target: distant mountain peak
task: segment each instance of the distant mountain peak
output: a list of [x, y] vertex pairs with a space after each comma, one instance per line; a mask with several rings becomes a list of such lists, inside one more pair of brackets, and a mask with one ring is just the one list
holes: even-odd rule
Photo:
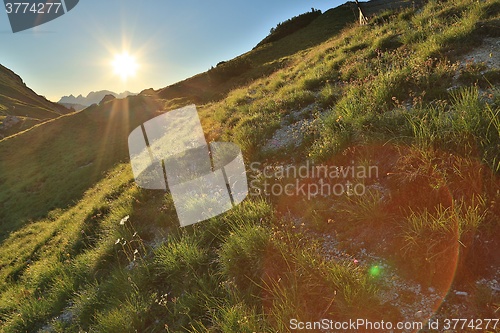
[[85, 98], [81, 93], [76, 97], [72, 94], [68, 96], [64, 96], [60, 99], [58, 103], [67, 105], [68, 104], [77, 104], [85, 106], [89, 106], [93, 104], [99, 104], [107, 95], [111, 95], [117, 98], [124, 98], [128, 96], [132, 96], [137, 94], [126, 91], [121, 93], [117, 93], [107, 90], [103, 90], [99, 91], [90, 91]]

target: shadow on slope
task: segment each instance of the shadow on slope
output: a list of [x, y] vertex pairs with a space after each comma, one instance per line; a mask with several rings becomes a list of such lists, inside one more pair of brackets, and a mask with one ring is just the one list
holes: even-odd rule
[[117, 163], [128, 159], [127, 137], [131, 130], [157, 114], [157, 110], [162, 110], [158, 100], [152, 97], [136, 96], [121, 100], [115, 100], [99, 106], [90, 107], [81, 112], [64, 116], [0, 141], [0, 187], [0, 239], [27, 222], [44, 216], [51, 210], [65, 207], [80, 199], [85, 190], [102, 178], [102, 174]]

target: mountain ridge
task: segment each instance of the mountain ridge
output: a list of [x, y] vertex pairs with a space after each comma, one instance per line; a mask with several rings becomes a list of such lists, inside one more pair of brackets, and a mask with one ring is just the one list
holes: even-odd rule
[[102, 90], [98, 91], [92, 91], [87, 94], [87, 97], [80, 94], [76, 97], [72, 94], [68, 96], [64, 96], [57, 102], [60, 104], [74, 104], [78, 105], [89, 106], [93, 104], [97, 104], [107, 95], [112, 95], [119, 99], [125, 98], [129, 96], [133, 96], [138, 94], [129, 91], [125, 91], [121, 93], [117, 93], [107, 90]]
[[[0, 138], [11, 135], [29, 128], [35, 125], [71, 112], [72, 111], [62, 105], [49, 101], [43, 96], [37, 94], [30, 88], [25, 83], [20, 76], [10, 69], [0, 64], [0, 125]], [[4, 124], [4, 119], [13, 120]]]

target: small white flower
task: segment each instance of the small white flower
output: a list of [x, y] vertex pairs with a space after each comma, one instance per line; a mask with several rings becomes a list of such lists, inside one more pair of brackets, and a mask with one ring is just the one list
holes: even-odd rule
[[123, 225], [129, 220], [130, 216], [128, 215], [124, 217], [124, 219], [123, 217], [119, 223], [121, 225]]

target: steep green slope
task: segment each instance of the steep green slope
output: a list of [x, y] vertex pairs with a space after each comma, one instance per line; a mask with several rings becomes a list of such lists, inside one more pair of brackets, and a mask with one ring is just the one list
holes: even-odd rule
[[245, 85], [254, 80], [264, 76], [268, 76], [282, 68], [287, 63], [287, 57], [297, 52], [317, 45], [334, 36], [355, 19], [350, 6], [346, 4], [327, 11], [321, 15], [306, 27], [277, 41], [256, 48], [238, 57], [216, 67], [206, 72], [162, 89], [157, 92], [161, 98], [170, 99], [187, 99], [194, 103], [204, 103], [224, 98], [228, 92], [236, 87]]
[[307, 26], [319, 16], [321, 15], [321, 11], [313, 8], [312, 7], [311, 11], [294, 17], [283, 22], [278, 23], [276, 27], [271, 28], [270, 34], [260, 42], [257, 44], [256, 48], [263, 45], [279, 40]]
[[[48, 147], [38, 158], [47, 169], [56, 162], [50, 177], [64, 193], [77, 183], [80, 192], [67, 194], [76, 201], [66, 209], [56, 210], [8, 235], [0, 248], [0, 328], [4, 332], [291, 332], [293, 319], [301, 322], [328, 319], [340, 322], [362, 318], [372, 321], [425, 323], [429, 318], [497, 318], [500, 305], [499, 288], [500, 177], [500, 96], [496, 52], [489, 64], [472, 62], [469, 57], [498, 40], [499, 2], [456, 0], [446, 2], [430, 1], [423, 9], [385, 12], [369, 26], [352, 26], [311, 48], [278, 51], [253, 50], [272, 63], [281, 54], [280, 66], [226, 93], [227, 97], [198, 106], [208, 138], [239, 143], [244, 153], [254, 194], [230, 212], [187, 228], [179, 228], [172, 197], [162, 192], [142, 190], [133, 183], [129, 163], [115, 164], [126, 155], [125, 140], [129, 130], [159, 109], [190, 102], [188, 96], [180, 94], [177, 100], [163, 100], [152, 92], [86, 111], [80, 118], [71, 115], [39, 127], [54, 126], [62, 134], [66, 127], [90, 123], [87, 133], [68, 133], [68, 148], [62, 141], [51, 147], [52, 135], [32, 130], [0, 143], [0, 152], [16, 162], [9, 166], [2, 160], [1, 175], [9, 175], [39, 149], [15, 155], [13, 139], [35, 142], [40, 136]], [[309, 185], [320, 185], [314, 175], [298, 178], [309, 192], [305, 195], [273, 194], [272, 188], [293, 187], [297, 177], [280, 174], [281, 167], [297, 167], [314, 163], [329, 167], [378, 167], [376, 176], [358, 175], [326, 180], [330, 186], [348, 180], [366, 190], [362, 195], [343, 194], [322, 196]], [[31, 212], [15, 180], [4, 187], [14, 189], [1, 199], [17, 217], [9, 221], [18, 228], [22, 217], [44, 215], [50, 207], [42, 204]], [[90, 165], [97, 172], [109, 171], [101, 178], [82, 178], [73, 166], [81, 155], [80, 166]], [[25, 185], [32, 186], [35, 172], [28, 172]], [[48, 195], [61, 192], [44, 183]], [[44, 196], [36, 195], [26, 201], [35, 204]], [[321, 30], [309, 32], [320, 36]]]
[[26, 86], [20, 77], [5, 67], [0, 65], [0, 126], [2, 120], [9, 116], [14, 116], [18, 118], [20, 122], [6, 128], [3, 125], [0, 129], [1, 138], [29, 128], [34, 125], [70, 112], [70, 110], [58, 104], [50, 102], [43, 97], [38, 95]]

